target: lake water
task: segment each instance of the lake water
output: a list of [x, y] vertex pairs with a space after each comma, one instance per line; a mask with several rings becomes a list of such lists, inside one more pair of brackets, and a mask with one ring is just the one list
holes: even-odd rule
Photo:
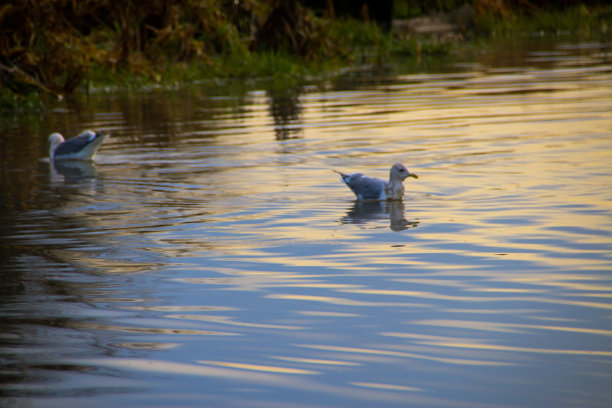
[[[253, 82], [185, 85], [172, 89], [96, 92], [72, 101], [56, 101], [42, 117], [5, 120], [0, 141], [0, 274], [0, 406], [15, 407], [395, 407], [612, 407], [612, 49], [609, 44], [562, 41], [507, 45], [470, 61], [409, 74], [399, 64], [384, 72], [351, 73], [301, 86]], [[358, 202], [332, 169], [386, 178], [391, 164], [400, 161], [420, 177], [407, 180], [404, 203]], [[49, 166], [46, 137], [54, 130], [72, 136], [87, 128], [111, 132], [94, 164]]]

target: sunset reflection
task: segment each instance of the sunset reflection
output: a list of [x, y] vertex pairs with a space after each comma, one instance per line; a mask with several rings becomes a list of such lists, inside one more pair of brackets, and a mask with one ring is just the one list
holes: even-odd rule
[[[54, 101], [35, 123], [7, 124], [0, 151], [7, 152], [0, 161], [1, 229], [0, 357], [5, 379], [0, 396], [16, 406], [127, 406], [255, 406], [448, 407], [499, 406], [608, 408], [610, 397], [612, 281], [612, 68], [606, 56], [610, 46], [567, 42], [550, 49], [536, 49], [517, 64], [501, 67], [497, 57], [477, 56], [471, 64], [433, 73], [347, 73], [298, 86], [273, 88], [268, 82], [184, 86], [114, 93], [93, 92], [76, 101]], [[110, 130], [111, 138], [101, 147], [95, 164], [54, 166], [42, 159], [45, 135], [61, 126]], [[394, 162], [403, 162], [420, 177], [407, 183], [403, 202], [358, 202], [331, 169], [352, 169], [385, 179]]]

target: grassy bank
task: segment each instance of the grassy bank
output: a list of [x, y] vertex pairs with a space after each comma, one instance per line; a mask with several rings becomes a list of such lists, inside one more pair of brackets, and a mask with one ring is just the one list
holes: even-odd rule
[[[40, 94], [64, 96], [78, 91], [110, 86], [119, 87], [140, 87], [155, 84], [163, 85], [220, 78], [255, 78], [267, 77], [296, 80], [339, 72], [349, 66], [380, 65], [395, 56], [426, 58], [431, 55], [447, 55], [463, 47], [472, 39], [507, 37], [523, 33], [573, 33], [584, 38], [608, 38], [612, 19], [612, 5], [573, 6], [562, 9], [491, 7], [487, 3], [502, 5], [513, 2], [474, 1], [473, 16], [450, 37], [445, 33], [420, 34], [383, 29], [376, 23], [346, 18], [333, 18], [306, 8], [296, 1], [265, 0], [233, 1], [189, 0], [167, 0], [143, 4], [141, 0], [64, 2], [59, 0], [25, 0], [0, 7], [0, 52], [0, 109], [13, 111], [41, 109]], [[398, 1], [397, 5], [419, 3], [415, 0]]]

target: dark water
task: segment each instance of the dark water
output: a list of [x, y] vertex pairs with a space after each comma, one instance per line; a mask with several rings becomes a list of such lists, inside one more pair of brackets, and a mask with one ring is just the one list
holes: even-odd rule
[[[58, 101], [42, 117], [6, 120], [0, 143], [0, 274], [0, 405], [23, 407], [332, 407], [428, 406], [441, 407], [606, 407], [612, 406], [612, 66], [608, 44], [565, 42], [534, 48], [509, 48], [436, 73], [369, 75], [348, 75], [312, 85], [203, 84], [143, 91], [99, 91], [72, 101]], [[402, 161], [421, 178], [408, 181], [404, 203], [358, 203], [332, 170], [361, 171], [384, 178], [395, 161]], [[95, 165], [52, 166], [46, 161], [46, 136], [56, 130], [71, 136], [86, 128], [109, 130], [112, 136], [101, 148]]]

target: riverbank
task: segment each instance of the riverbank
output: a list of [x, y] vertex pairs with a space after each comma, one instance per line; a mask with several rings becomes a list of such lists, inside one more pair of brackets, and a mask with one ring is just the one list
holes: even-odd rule
[[30, 46], [4, 44], [3, 54], [7, 56], [0, 62], [2, 86], [0, 93], [0, 109], [5, 111], [42, 110], [41, 95], [68, 96], [75, 92], [94, 91], [98, 89], [162, 86], [217, 79], [273, 78], [281, 82], [298, 82], [305, 79], [343, 73], [352, 67], [382, 67], [395, 57], [412, 58], [427, 65], [427, 60], [466, 55], [490, 46], [499, 39], [525, 35], [575, 35], [585, 39], [593, 38], [609, 43], [612, 6], [577, 6], [551, 11], [542, 10], [529, 15], [508, 10], [497, 10], [487, 13], [468, 7], [418, 18], [395, 20], [391, 30], [382, 29], [378, 24], [351, 19], [322, 17], [294, 2], [282, 2], [275, 8], [264, 8], [264, 2], [234, 2], [233, 8], [211, 10], [197, 6], [199, 2], [187, 2], [184, 6], [192, 9], [158, 10], [128, 14], [121, 7], [109, 5], [108, 15], [120, 22], [114, 26], [95, 16], [100, 10], [49, 9], [53, 2], [40, 1], [27, 15], [3, 7], [0, 22], [13, 17], [11, 24], [19, 24], [19, 18], [28, 19], [31, 24], [15, 28], [15, 35], [30, 39]]

